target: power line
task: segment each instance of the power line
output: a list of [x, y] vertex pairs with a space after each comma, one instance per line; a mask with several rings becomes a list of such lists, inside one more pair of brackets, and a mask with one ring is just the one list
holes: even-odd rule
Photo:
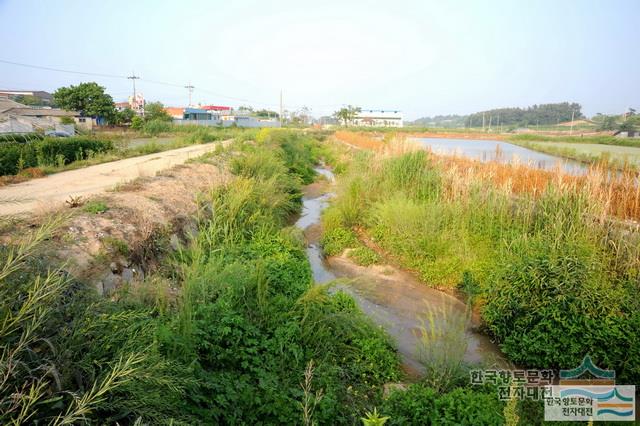
[[96, 76], [110, 78], [126, 79], [128, 77], [126, 76], [112, 74], [108, 74], [88, 72], [69, 70], [37, 65], [27, 64], [16, 62], [4, 60], [0, 59], [0, 63], [2, 63], [19, 66], [30, 68], [46, 70], [51, 71], [61, 72], [75, 74], [92, 76]]
[[[131, 79], [130, 76], [89, 72], [64, 69], [23, 63], [4, 60], [0, 59], [0, 63], [2, 63], [29, 68], [58, 72], [83, 75], [119, 79]], [[134, 76], [139, 80], [148, 83], [172, 87], [179, 88], [185, 88], [184, 84], [180, 84], [142, 78], [143, 77]], [[201, 91], [209, 93], [215, 96], [232, 100], [236, 100], [244, 102], [251, 102], [251, 100], [228, 96], [201, 88], [197, 88]], [[276, 105], [259, 102], [252, 102], [257, 104]]]
[[[135, 93], [135, 79], [139, 80], [143, 82], [148, 83], [177, 88], [189, 88], [182, 84], [174, 83], [149, 79], [143, 78], [132, 74], [132, 76], [123, 75], [72, 70], [39, 65], [28, 64], [24, 63], [0, 59], [0, 63], [29, 68], [57, 72], [98, 77], [118, 79], [132, 79]], [[258, 105], [273, 107], [278, 107], [278, 103], [270, 103], [235, 97], [224, 95], [204, 88], [198, 87], [199, 91], [221, 98]], [[330, 104], [326, 105], [316, 105], [315, 107], [319, 109], [338, 106], [340, 104]], [[305, 105], [291, 105], [292, 108], [300, 108]], [[192, 91], [194, 87], [190, 89]]]

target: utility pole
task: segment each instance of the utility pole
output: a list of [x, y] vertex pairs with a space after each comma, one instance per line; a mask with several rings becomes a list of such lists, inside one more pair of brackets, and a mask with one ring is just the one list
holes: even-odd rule
[[[136, 98], [136, 89], [135, 80], [140, 79], [140, 77], [136, 76], [134, 72], [132, 72], [132, 75], [126, 78], [132, 80], [133, 86], [133, 95], [131, 103], [130, 101], [130, 106], [136, 105], [134, 106], [138, 107], [138, 106]], [[136, 113], [140, 113], [140, 111], [136, 111]], [[141, 112], [144, 113], [144, 111]], [[138, 109], [137, 107], [136, 110]]]
[[483, 112], [482, 121], [482, 130], [484, 133], [485, 129], [485, 112]]
[[132, 80], [133, 86], [133, 97], [135, 101], [136, 93], [136, 89], [135, 80], [140, 79], [140, 77], [135, 75], [133, 72], [132, 75], [126, 78]]
[[191, 107], [192, 103], [192, 95], [194, 88], [194, 87], [189, 81], [189, 84], [183, 87], [187, 89], [188, 89], [189, 96], [189, 100], [188, 107]]
[[280, 127], [284, 126], [283, 125], [283, 99], [282, 88], [280, 92], [279, 112]]

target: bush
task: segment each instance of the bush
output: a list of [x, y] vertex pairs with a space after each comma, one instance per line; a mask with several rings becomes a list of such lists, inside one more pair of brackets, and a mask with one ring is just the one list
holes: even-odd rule
[[485, 393], [479, 390], [464, 388], [458, 388], [450, 392], [442, 394], [431, 388], [418, 384], [409, 386], [407, 391], [395, 390], [383, 403], [379, 413], [390, 417], [388, 424], [393, 425], [504, 425], [503, 404], [498, 398], [497, 392]]
[[361, 246], [355, 248], [349, 252], [349, 258], [353, 259], [358, 265], [369, 266], [378, 263], [380, 259], [379, 255], [371, 249], [365, 246]]
[[86, 212], [94, 214], [100, 214], [105, 212], [109, 210], [108, 206], [104, 202], [100, 201], [90, 201], [84, 206], [83, 210]]
[[46, 164], [56, 164], [61, 157], [66, 165], [75, 161], [83, 160], [88, 158], [92, 155], [106, 152], [113, 149], [113, 143], [108, 140], [91, 139], [80, 137], [72, 138], [46, 138], [42, 141], [38, 143], [37, 149], [42, 162]]
[[131, 129], [137, 130], [141, 130], [143, 127], [144, 123], [144, 119], [138, 115], [132, 117], [131, 124]]
[[329, 256], [340, 255], [346, 248], [355, 247], [358, 243], [355, 233], [348, 229], [340, 227], [325, 231], [321, 239], [321, 243], [324, 253]]
[[43, 136], [37, 133], [32, 133], [28, 134], [6, 134], [0, 135], [0, 143], [13, 142], [17, 142], [24, 143], [43, 139]]
[[173, 126], [171, 122], [165, 120], [159, 119], [154, 119], [146, 122], [142, 125], [142, 130], [145, 134], [149, 135], [154, 136], [171, 131]]
[[51, 165], [61, 166], [72, 162], [86, 159], [95, 154], [106, 152], [113, 149], [113, 143], [108, 140], [102, 140], [79, 137], [69, 138], [46, 138], [25, 143], [8, 143], [0, 144], [0, 175], [7, 175], [16, 174], [24, 168]]
[[548, 233], [515, 240], [505, 252], [496, 273], [491, 297], [487, 298], [483, 313], [490, 330], [501, 342], [501, 347], [511, 360], [522, 365], [544, 366], [548, 368], [572, 368], [579, 365], [585, 355], [589, 354], [599, 366], [617, 370], [618, 377], [637, 380], [639, 328], [638, 303], [623, 284], [612, 281], [607, 269], [607, 258], [599, 252], [599, 248], [585, 236], [573, 235], [566, 240], [550, 241]]

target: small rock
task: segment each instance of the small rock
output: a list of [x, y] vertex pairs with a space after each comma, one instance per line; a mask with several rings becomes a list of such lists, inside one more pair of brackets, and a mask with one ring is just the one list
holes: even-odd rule
[[98, 281], [96, 285], [96, 289], [99, 295], [104, 295], [104, 285], [102, 281]]
[[111, 262], [109, 266], [112, 273], [114, 274], [118, 273], [119, 267], [118, 269], [118, 265], [114, 262]]
[[132, 282], [134, 277], [134, 270], [129, 268], [124, 268], [121, 275], [123, 282], [128, 283]]
[[115, 289], [119, 287], [122, 281], [121, 277], [110, 272], [108, 272], [104, 277], [101, 282], [103, 289], [102, 294], [107, 295], [114, 291]]
[[170, 236], [169, 244], [174, 251], [177, 251], [182, 245], [178, 236], [175, 233]]

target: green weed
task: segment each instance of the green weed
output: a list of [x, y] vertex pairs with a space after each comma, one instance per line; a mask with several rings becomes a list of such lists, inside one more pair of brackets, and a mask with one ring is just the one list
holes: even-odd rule
[[105, 202], [101, 201], [89, 201], [84, 205], [83, 210], [88, 213], [95, 214], [100, 214], [104, 213], [109, 210], [109, 208]]

